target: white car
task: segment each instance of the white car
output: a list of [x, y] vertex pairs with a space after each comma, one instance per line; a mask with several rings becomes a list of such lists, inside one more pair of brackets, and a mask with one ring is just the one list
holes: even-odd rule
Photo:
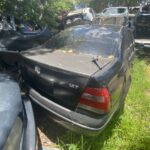
[[80, 14], [83, 16], [83, 20], [93, 21], [94, 17], [95, 17], [95, 13], [93, 9], [88, 7], [88, 8], [79, 9], [69, 12], [67, 16], [68, 17]]
[[98, 18], [100, 15], [100, 17], [104, 17], [117, 16], [124, 16], [128, 17], [129, 13], [129, 11], [127, 7], [108, 7], [110, 8], [105, 8], [102, 12], [97, 14]]

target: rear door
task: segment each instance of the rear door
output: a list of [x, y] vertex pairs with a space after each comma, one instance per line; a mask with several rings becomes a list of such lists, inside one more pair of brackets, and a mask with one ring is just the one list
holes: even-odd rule
[[120, 56], [120, 68], [118, 72], [113, 78], [109, 84], [110, 90], [112, 97], [112, 105], [116, 105], [118, 103], [119, 105], [119, 101], [123, 99], [122, 98], [126, 88], [126, 81], [129, 79], [130, 75], [130, 68], [133, 57], [134, 52], [133, 37], [132, 33], [131, 33], [130, 29], [126, 28], [124, 28], [123, 32], [122, 47], [121, 45]]

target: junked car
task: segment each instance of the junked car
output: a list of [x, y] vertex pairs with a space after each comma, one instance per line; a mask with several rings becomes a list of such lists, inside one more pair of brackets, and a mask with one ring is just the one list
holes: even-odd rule
[[97, 16], [105, 17], [110, 16], [123, 16], [128, 17], [129, 13], [129, 11], [127, 7], [107, 7], [109, 8], [105, 8], [102, 12], [97, 14]]
[[93, 9], [88, 7], [89, 8], [85, 8], [79, 9], [69, 12], [67, 16], [71, 16], [77, 14], [82, 14], [83, 15], [83, 19], [86, 20], [92, 21], [94, 19], [95, 15], [95, 13]]
[[132, 32], [126, 27], [110, 25], [81, 25], [68, 28], [56, 35], [42, 46], [25, 52], [21, 52], [20, 56], [22, 61], [21, 66], [22, 77], [24, 85], [30, 98], [38, 104], [49, 111], [54, 120], [59, 120], [58, 123], [74, 131], [90, 135], [96, 135], [105, 128], [107, 124], [112, 118], [115, 113], [123, 108], [126, 95], [130, 86], [131, 80], [130, 69], [134, 53], [134, 42]]
[[49, 31], [47, 27], [42, 28], [36, 24], [34, 26], [33, 23], [25, 21], [24, 22], [20, 20], [13, 16], [9, 16], [3, 15], [1, 16], [0, 17], [0, 51], [21, 51], [26, 50], [30, 48], [35, 47], [44, 43], [54, 34], [50, 32]]
[[94, 10], [91, 8], [81, 8], [83, 9], [79, 9], [71, 11], [66, 15], [60, 23], [59, 28], [61, 30], [62, 30], [66, 28], [71, 26], [75, 26], [81, 24], [86, 24], [91, 23], [94, 19], [96, 15], [95, 14]]
[[[149, 52], [150, 46], [150, 4], [148, 4], [144, 6], [143, 5], [142, 12], [140, 12], [136, 15], [135, 20], [135, 41], [137, 49], [139, 49], [140, 50], [139, 52], [145, 52], [143, 53], [147, 52], [145, 53]], [[142, 51], [141, 50], [142, 49]]]
[[136, 36], [135, 34], [136, 38], [142, 37], [140, 38], [145, 37], [150, 37], [149, 35], [150, 33], [150, 28], [149, 30], [150, 24], [150, 4], [148, 5], [143, 6], [142, 11], [137, 14], [135, 18], [135, 32]]
[[136, 6], [134, 7], [129, 7], [129, 20], [130, 26], [133, 30], [134, 32], [135, 28], [134, 24], [135, 22], [135, 18], [137, 14], [140, 10], [140, 6]]
[[3, 150], [36, 150], [36, 142], [37, 140], [36, 135], [36, 131], [34, 117], [31, 102], [29, 98], [25, 97], [25, 96], [21, 98], [20, 90], [18, 85], [16, 81], [10, 76], [6, 74], [1, 73], [0, 76], [0, 95], [1, 93], [0, 100], [0, 149]]

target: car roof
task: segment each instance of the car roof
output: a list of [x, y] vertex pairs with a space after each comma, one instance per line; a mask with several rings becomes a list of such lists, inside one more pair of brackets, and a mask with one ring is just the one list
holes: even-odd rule
[[93, 9], [88, 7], [86, 8], [85, 8], [74, 10], [69, 12], [67, 16], [69, 16], [77, 14], [84, 13], [84, 11], [88, 10], [89, 9]]

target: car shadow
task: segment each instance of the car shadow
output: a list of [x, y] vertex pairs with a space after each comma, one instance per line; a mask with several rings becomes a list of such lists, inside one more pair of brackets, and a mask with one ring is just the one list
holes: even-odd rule
[[77, 134], [64, 128], [52, 120], [49, 113], [41, 107], [34, 104], [33, 107], [34, 108], [36, 124], [38, 129], [39, 139], [39, 145], [43, 147], [54, 147], [57, 145], [59, 145], [65, 149], [69, 149], [69, 145], [70, 146], [73, 144], [83, 148], [84, 149], [90, 150], [101, 149], [104, 145], [107, 140], [112, 136], [113, 131], [120, 122], [121, 121], [121, 117], [120, 116], [123, 112], [116, 114], [107, 126], [106, 129], [97, 136], [93, 137], [90, 137], [85, 135]]
[[61, 137], [61, 142], [63, 143], [60, 143], [63, 148], [65, 149], [69, 149], [71, 147], [66, 147], [66, 145], [70, 145], [71, 146], [73, 144], [78, 145], [79, 149], [82, 147], [83, 150], [97, 150], [97, 149], [101, 150], [107, 141], [108, 140], [110, 139], [112, 135], [115, 128], [118, 128], [116, 127], [120, 124], [121, 118], [122, 117], [120, 117], [123, 112], [121, 112], [119, 113], [114, 115], [114, 117], [112, 119], [103, 131], [97, 136], [89, 136], [77, 134], [70, 131], [71, 132], [67, 132], [67, 134], [63, 137]]
[[38, 146], [41, 147], [55, 147], [55, 146], [58, 142], [58, 138], [64, 135], [65, 133], [66, 135], [67, 129], [64, 128], [58, 124], [53, 121], [50, 117], [50, 116], [49, 112], [41, 107], [34, 103], [33, 104], [33, 108], [35, 116], [35, 120], [37, 128], [38, 138]]

